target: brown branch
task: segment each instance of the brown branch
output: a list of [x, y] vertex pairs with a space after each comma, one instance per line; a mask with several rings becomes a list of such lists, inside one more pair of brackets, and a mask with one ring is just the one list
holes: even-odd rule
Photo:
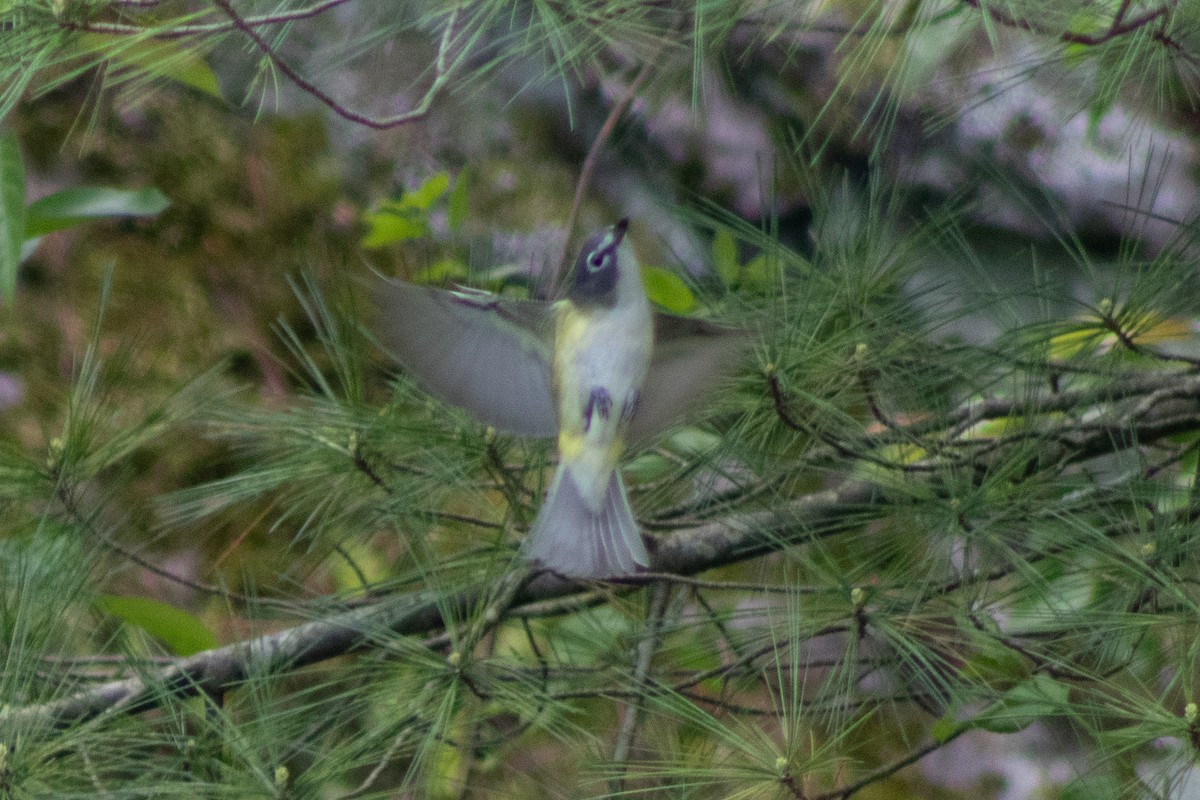
[[243, 33], [274, 66], [297, 87], [323, 104], [339, 117], [376, 130], [390, 129], [421, 119], [428, 114], [434, 98], [441, 90], [455, 69], [463, 63], [470, 46], [463, 45], [452, 59], [447, 56], [454, 42], [460, 7], [456, 7], [450, 14], [443, 32], [436, 61], [433, 81], [420, 101], [410, 110], [387, 117], [373, 117], [352, 110], [337, 101], [329, 94], [298, 73], [258, 31], [236, 12], [229, 0], [213, 0], [214, 4], [231, 18], [234, 27]]
[[560, 282], [569, 268], [570, 248], [572, 237], [584, 196], [589, 188], [601, 151], [610, 138], [617, 124], [624, 115], [654, 68], [658, 58], [666, 47], [669, 40], [664, 39], [656, 51], [646, 59], [641, 68], [620, 98], [613, 106], [589, 149], [581, 168], [564, 231], [562, 246], [555, 270], [548, 278], [547, 284], [552, 288], [551, 296], [557, 296]]
[[859, 780], [846, 786], [813, 796], [807, 800], [846, 800], [871, 785], [878, 782], [915, 763], [956, 739], [973, 728], [968, 724], [963, 724], [941, 739], [931, 742], [884, 766], [872, 771]]
[[1036, 34], [1055, 38], [1065, 43], [1089, 46], [1097, 46], [1142, 29], [1158, 21], [1160, 26], [1149, 34], [1152, 39], [1174, 50], [1190, 61], [1197, 61], [1194, 56], [1184, 51], [1182, 44], [1166, 32], [1166, 23], [1176, 3], [1169, 2], [1131, 18], [1126, 18], [1132, 0], [1124, 0], [1113, 16], [1108, 27], [1102, 32], [1093, 34], [1056, 30], [1027, 17], [1019, 17], [987, 0], [961, 0], [964, 4], [980, 11], [999, 24]]
[[[604, 601], [594, 583], [574, 582], [547, 573], [528, 582], [510, 583], [499, 595], [491, 588], [475, 588], [440, 596], [433, 592], [417, 592], [185, 658], [159, 670], [94, 687], [55, 701], [0, 711], [0, 726], [21, 720], [61, 726], [107, 713], [135, 713], [163, 704], [169, 697], [221, 692], [252, 674], [286, 671], [375, 646], [383, 629], [398, 635], [424, 634], [446, 628], [448, 619], [463, 619], [487, 606], [465, 635], [465, 642], [477, 641], [480, 631], [506, 617], [569, 610], [546, 602], [557, 598], [586, 604]], [[861, 526], [905, 499], [866, 481], [849, 479], [840, 486], [800, 497], [761, 511], [737, 513], [666, 536], [655, 549], [652, 567], [656, 572], [688, 576]], [[1158, 388], [1116, 410], [1098, 416], [1097, 423], [1076, 424], [1056, 437], [1054, 445], [1039, 448], [1044, 464], [1076, 461], [1184, 431], [1200, 431], [1200, 376], [1159, 376]], [[701, 675], [720, 677], [727, 664]], [[1109, 387], [1111, 393], [1122, 394], [1120, 387]], [[695, 683], [686, 682], [676, 689], [686, 689]], [[847, 798], [853, 791], [830, 796]]]
[[[642, 638], [637, 647], [637, 657], [632, 678], [635, 687], [647, 686], [651, 660], [661, 644], [665, 620], [670, 594], [670, 586], [662, 581], [651, 586], [647, 600], [648, 606]], [[625, 774], [637, 731], [641, 708], [638, 700], [634, 699], [626, 703], [621, 718], [612, 760], [615, 772], [608, 781], [609, 790], [612, 795], [621, 795], [625, 787]]]
[[[59, 20], [65, 29], [112, 35], [144, 36], [148, 34], [152, 39], [169, 40], [211, 35], [229, 32], [239, 28], [235, 22], [196, 24], [186, 24], [170, 27], [151, 33], [146, 27], [132, 24], [85, 21]], [[324, 0], [305, 7], [284, 12], [242, 18], [244, 23], [253, 28], [285, 24], [316, 17], [351, 0]], [[161, 0], [119, 0], [113, 5], [141, 8], [151, 8], [160, 4]]]

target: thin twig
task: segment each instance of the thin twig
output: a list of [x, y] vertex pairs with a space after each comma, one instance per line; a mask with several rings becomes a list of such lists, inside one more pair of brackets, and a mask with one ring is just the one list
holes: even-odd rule
[[1008, 27], [1016, 28], [1040, 35], [1052, 36], [1063, 42], [1086, 45], [1099, 45], [1148, 25], [1171, 11], [1175, 3], [1168, 3], [1144, 13], [1132, 19], [1124, 19], [1131, 1], [1124, 0], [1121, 6], [1114, 14], [1107, 29], [1095, 34], [1056, 30], [1030, 18], [1015, 16], [999, 3], [982, 0], [961, 0], [967, 5], [985, 13], [993, 20]]
[[656, 65], [657, 59], [666, 48], [668, 40], [664, 39], [654, 53], [646, 59], [641, 68], [619, 99], [612, 107], [600, 130], [591, 145], [581, 167], [568, 217], [565, 225], [562, 246], [555, 270], [548, 277], [548, 284], [553, 290], [550, 296], [559, 296], [558, 287], [569, 266], [571, 242], [583, 199], [590, 186], [601, 152], [611, 136], [619, 120], [623, 117]]
[[[670, 594], [669, 584], [659, 582], [651, 585], [647, 601], [648, 606], [645, 625], [637, 650], [637, 657], [632, 678], [633, 685], [637, 690], [646, 685], [652, 659], [660, 644], [663, 630], [666, 610]], [[626, 702], [623, 711], [613, 753], [614, 774], [609, 778], [609, 790], [612, 795], [620, 795], [624, 790], [624, 780], [637, 729], [641, 708], [640, 698]]]
[[859, 780], [840, 788], [810, 797], [808, 800], [846, 800], [860, 791], [919, 761], [928, 755], [945, 746], [971, 729], [970, 724], [963, 724], [938, 739], [912, 751], [908, 754], [867, 774]]
[[456, 6], [450, 14], [443, 32], [436, 61], [434, 79], [419, 102], [407, 111], [387, 117], [373, 117], [349, 109], [303, 76], [282, 58], [276, 49], [232, 7], [230, 0], [213, 0], [214, 4], [230, 17], [235, 28], [247, 36], [259, 51], [286, 77], [296, 86], [322, 103], [339, 117], [376, 130], [390, 129], [421, 119], [428, 114], [434, 98], [444, 87], [454, 70], [461, 65], [470, 49], [469, 45], [462, 46], [451, 60], [447, 55], [453, 43], [461, 6]]
[[[291, 23], [315, 17], [351, 0], [323, 0], [312, 5], [283, 12], [243, 18], [244, 23], [253, 28]], [[221, 23], [185, 24], [166, 28], [150, 34], [152, 39], [167, 40], [219, 34], [239, 29], [235, 22]], [[112, 35], [147, 36], [148, 28], [141, 25], [90, 21], [92, 20], [77, 21], [64, 19], [59, 21], [65, 29]], [[115, 4], [148, 8], [158, 5], [162, 0], [117, 0]]]
[[225, 598], [229, 601], [244, 605], [256, 604], [295, 609], [295, 603], [267, 598], [252, 598], [232, 590], [190, 579], [169, 571], [116, 540], [96, 525], [91, 516], [84, 514], [78, 506], [72, 489], [61, 481], [55, 493], [60, 504], [71, 520], [108, 549], [149, 572], [172, 583], [188, 588], [198, 593]]

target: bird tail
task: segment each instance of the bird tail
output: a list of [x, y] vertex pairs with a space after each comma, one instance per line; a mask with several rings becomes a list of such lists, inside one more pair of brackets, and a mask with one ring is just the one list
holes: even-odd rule
[[634, 574], [649, 565], [649, 557], [630, 506], [619, 470], [613, 470], [600, 512], [596, 513], [588, 507], [566, 468], [560, 465], [524, 546], [525, 556], [554, 572], [568, 577], [595, 578], [617, 577]]

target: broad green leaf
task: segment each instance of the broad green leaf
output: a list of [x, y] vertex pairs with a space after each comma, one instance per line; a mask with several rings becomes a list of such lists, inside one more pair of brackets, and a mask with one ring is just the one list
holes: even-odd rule
[[738, 260], [736, 242], [730, 229], [721, 227], [716, 233], [713, 240], [712, 249], [714, 264], [718, 274], [726, 286], [733, 286], [738, 280], [740, 266]]
[[960, 674], [970, 676], [972, 680], [996, 689], [1008, 689], [1030, 679], [1031, 673], [1029, 661], [1011, 648], [990, 640], [961, 664]]
[[715, 450], [723, 440], [721, 436], [693, 426], [686, 426], [677, 429], [667, 440], [670, 447], [677, 452], [690, 455], [701, 455]]
[[647, 451], [640, 454], [624, 465], [622, 470], [628, 481], [632, 479], [634, 483], [648, 482], [664, 477], [677, 468], [676, 462], [652, 451]]
[[143, 217], [159, 214], [170, 205], [170, 201], [156, 188], [129, 190], [106, 187], [73, 187], [55, 193], [34, 202], [28, 207], [25, 223], [25, 236], [35, 237], [73, 226], [89, 219], [126, 216]]
[[412, 278], [413, 283], [428, 284], [442, 284], [454, 280], [464, 280], [469, 277], [468, 271], [465, 264], [460, 260], [452, 258], [447, 258], [436, 262], [414, 274]]
[[362, 246], [368, 248], [382, 247], [397, 242], [427, 236], [428, 228], [424, 221], [408, 214], [400, 214], [383, 210], [367, 213], [364, 218], [370, 228], [361, 241]]
[[443, 171], [434, 175], [418, 188], [410, 192], [406, 192], [399, 200], [386, 203], [384, 209], [393, 208], [397, 210], [411, 210], [428, 211], [436, 201], [446, 193], [450, 183], [449, 175]]
[[688, 313], [696, 307], [696, 299], [693, 292], [681, 278], [672, 272], [656, 267], [642, 267], [642, 279], [647, 295], [652, 302], [674, 313]]
[[23, 162], [19, 144], [14, 134], [7, 132], [0, 133], [0, 296], [11, 303], [15, 289], [18, 269], [22, 256], [22, 248], [25, 237], [25, 184]]
[[103, 595], [96, 602], [101, 610], [121, 619], [125, 623], [139, 627], [165, 644], [175, 655], [186, 656], [217, 647], [219, 643], [214, 635], [196, 616], [159, 601], [147, 598], [128, 596]]
[[468, 171], [463, 170], [458, 176], [448, 201], [448, 228], [453, 232], [458, 230], [469, 214], [469, 191], [470, 181]]
[[745, 264], [742, 270], [742, 278], [745, 283], [754, 287], [764, 287], [778, 280], [779, 274], [779, 264], [768, 259], [764, 254], [760, 253]]
[[193, 48], [186, 48], [177, 41], [145, 38], [132, 40], [127, 36], [87, 33], [77, 39], [77, 46], [82, 55], [93, 58], [99, 56], [119, 65], [171, 80], [199, 91], [220, 100], [225, 100], [216, 76], [201, 54]]

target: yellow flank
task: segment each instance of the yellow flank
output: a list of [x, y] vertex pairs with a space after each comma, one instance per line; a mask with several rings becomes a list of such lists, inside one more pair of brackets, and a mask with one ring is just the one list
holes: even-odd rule
[[557, 317], [556, 347], [561, 351], [568, 351], [579, 347], [584, 344], [589, 325], [592, 321], [592, 315], [585, 311], [578, 310], [570, 301], [563, 301], [559, 306]]
[[581, 457], [585, 444], [585, 438], [581, 433], [568, 431], [564, 429], [560, 431], [558, 438], [558, 448], [562, 461], [568, 463], [576, 461]]
[[578, 430], [569, 431], [564, 428], [558, 435], [558, 447], [561, 459], [564, 463], [575, 464], [580, 462], [589, 457], [602, 464], [607, 463], [615, 466], [619, 460], [624, 448], [624, 437], [616, 437], [608, 446], [601, 448], [596, 448], [594, 444], [590, 447], [586, 436]]

